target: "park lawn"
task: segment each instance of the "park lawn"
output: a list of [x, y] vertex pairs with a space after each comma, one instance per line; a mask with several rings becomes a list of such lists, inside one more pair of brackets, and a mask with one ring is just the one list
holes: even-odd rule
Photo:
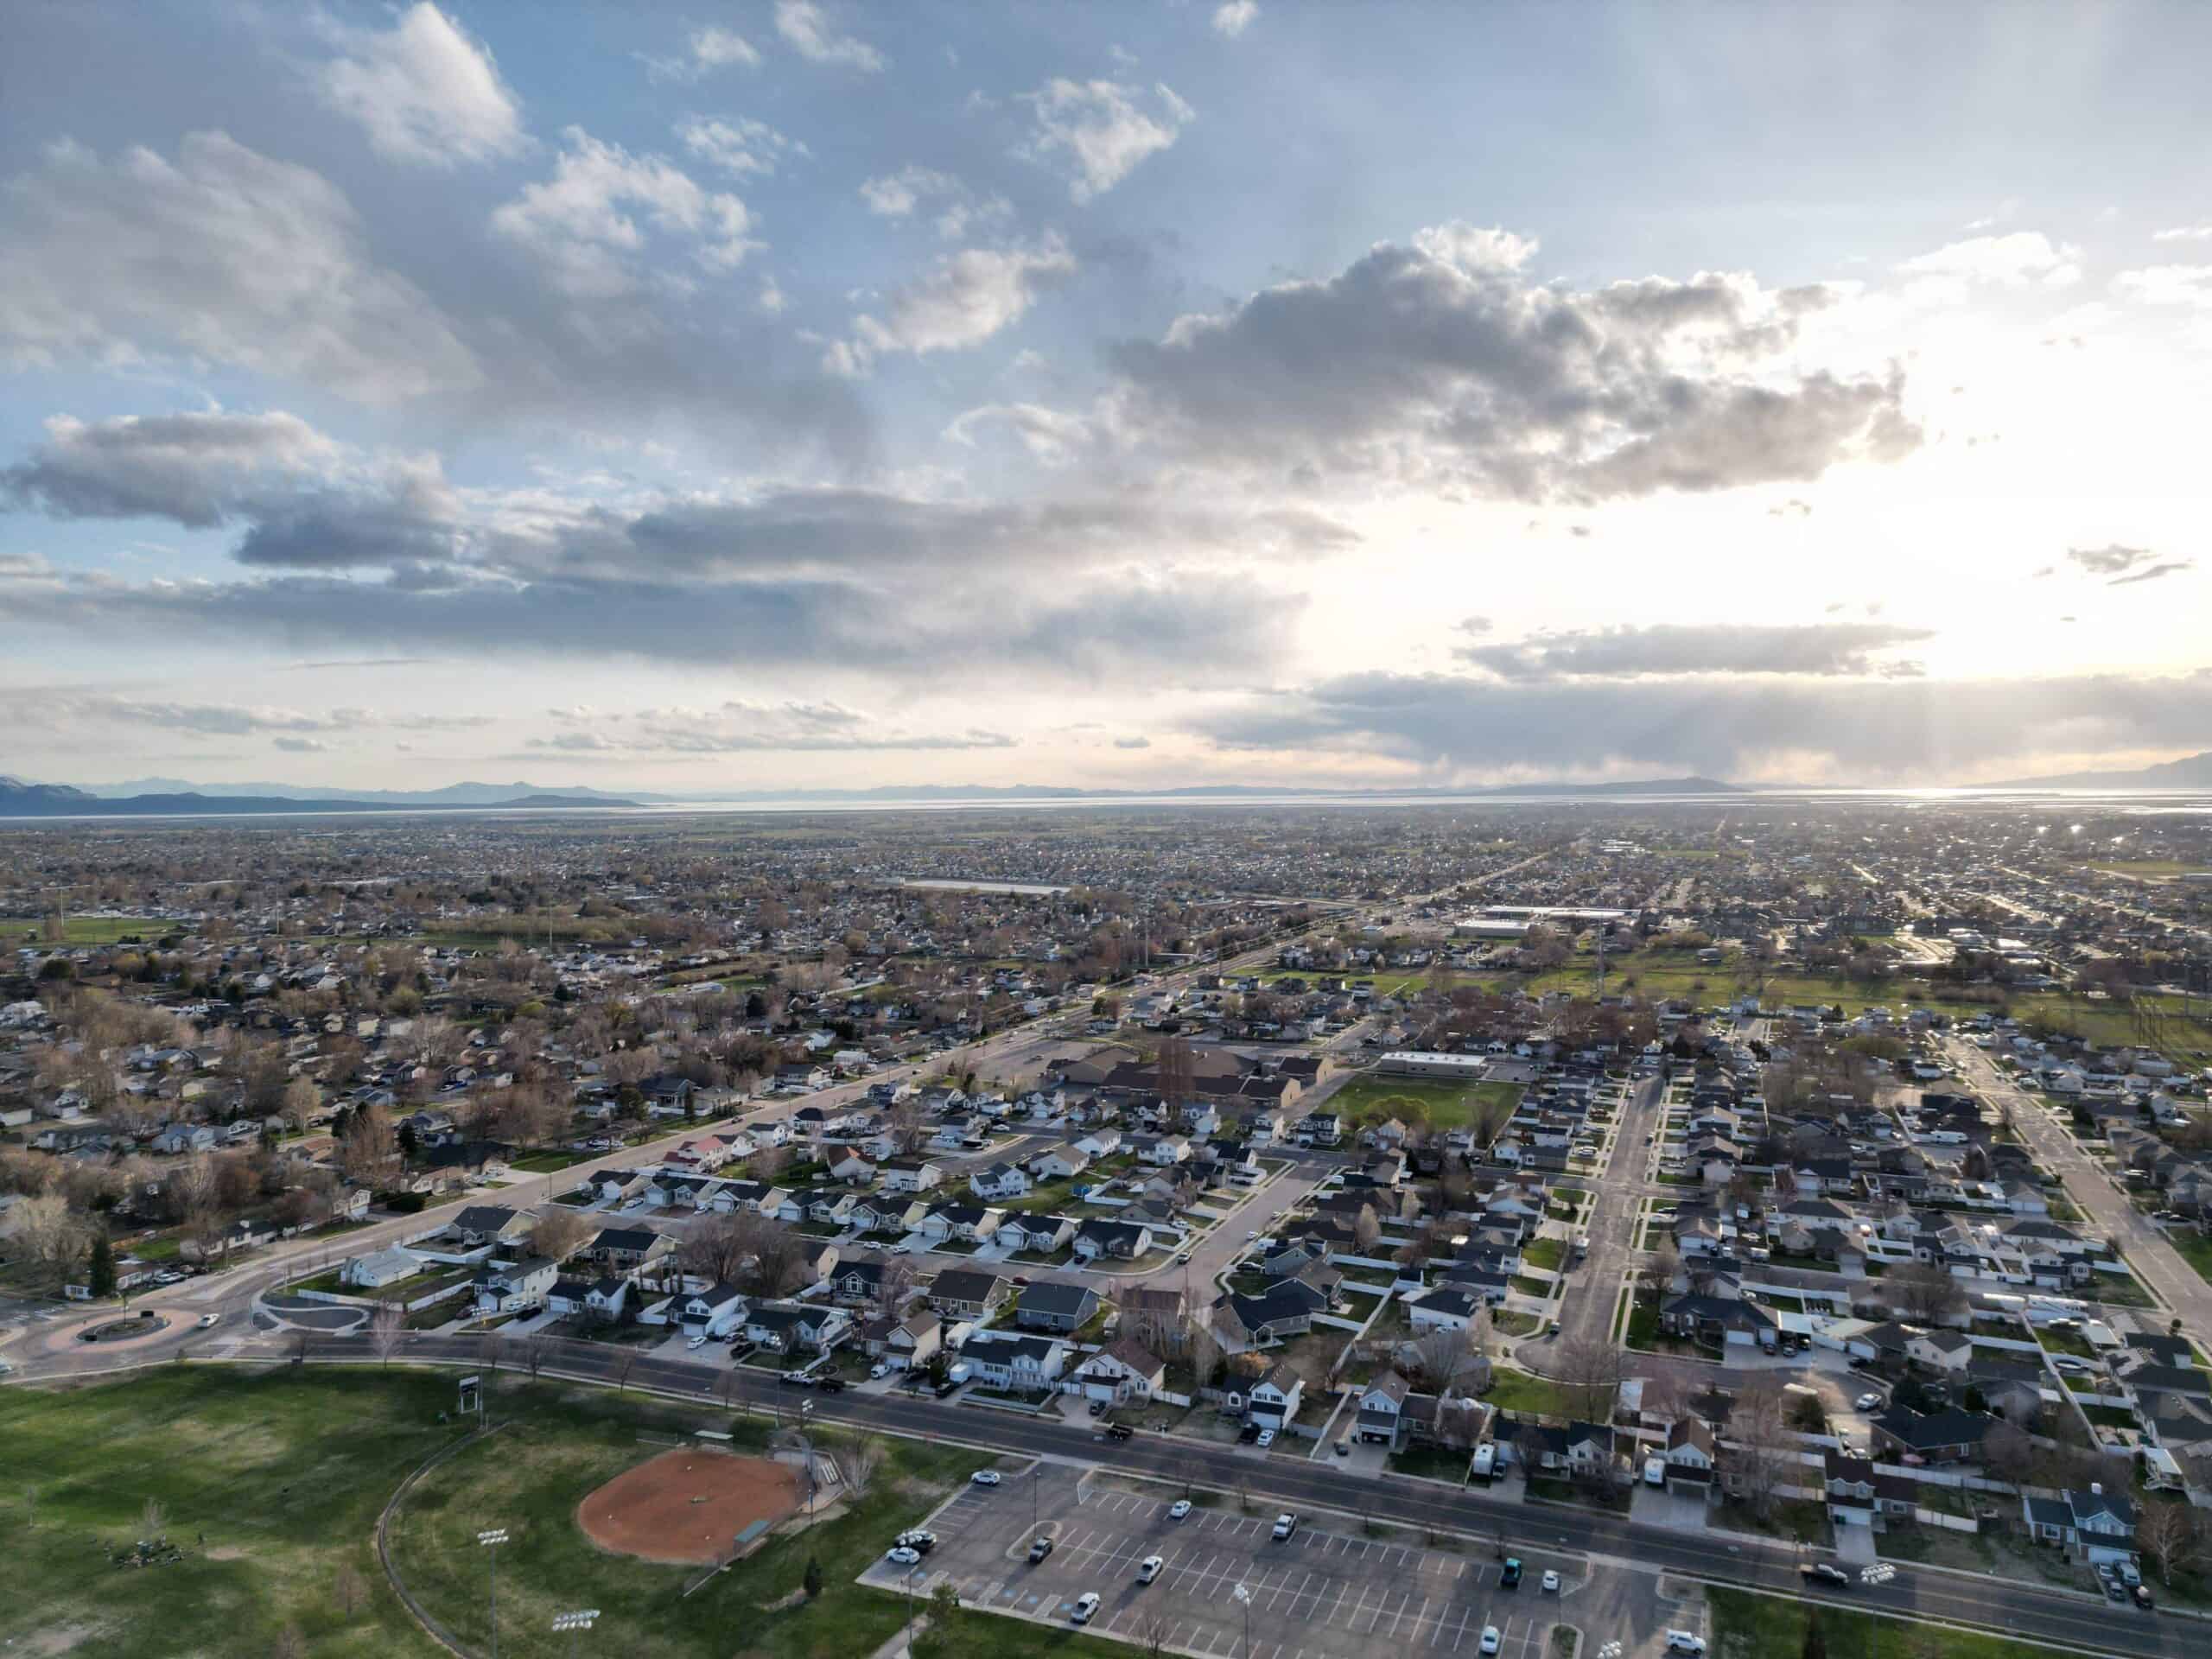
[[1327, 1107], [1351, 1121], [1373, 1116], [1377, 1121], [1395, 1116], [1410, 1125], [1419, 1122], [1436, 1130], [1471, 1127], [1480, 1116], [1502, 1124], [1517, 1105], [1524, 1090], [1520, 1084], [1489, 1083], [1469, 1085], [1423, 1078], [1371, 1076], [1351, 1078], [1327, 1101]]
[[[580, 1605], [601, 1610], [591, 1643], [595, 1651], [721, 1657], [734, 1650], [774, 1659], [839, 1659], [867, 1655], [896, 1633], [906, 1615], [904, 1599], [854, 1584], [901, 1528], [914, 1523], [988, 1457], [971, 1451], [889, 1440], [870, 1495], [829, 1522], [782, 1536], [684, 1599], [679, 1591], [696, 1569], [644, 1562], [601, 1553], [574, 1524], [575, 1505], [604, 1481], [665, 1448], [637, 1441], [639, 1417], [596, 1395], [585, 1403], [531, 1397], [518, 1408], [512, 1394], [494, 1407], [516, 1412], [514, 1423], [433, 1471], [411, 1493], [394, 1530], [395, 1555], [411, 1592], [466, 1643], [484, 1651], [490, 1639], [486, 1567], [475, 1533], [498, 1525], [511, 1534], [500, 1560], [500, 1653], [518, 1659], [560, 1659], [569, 1649], [549, 1628], [555, 1613]], [[941, 1652], [1108, 1655], [1104, 1643], [1010, 1620], [983, 1624], [984, 1615], [962, 1615]], [[781, 1599], [801, 1588], [810, 1557], [821, 1564], [824, 1592], [816, 1602], [779, 1608]], [[751, 1419], [738, 1424], [739, 1448], [760, 1450], [768, 1426]]]
[[1713, 1652], [1721, 1655], [1790, 1656], [1804, 1652], [1807, 1624], [1817, 1616], [1828, 1652], [1854, 1659], [2043, 1659], [2049, 1649], [1997, 1637], [1883, 1618], [1783, 1598], [1708, 1586], [1706, 1593], [1713, 1622]]
[[[0, 1437], [12, 1472], [0, 1495], [10, 1548], [0, 1554], [0, 1635], [35, 1652], [66, 1634], [78, 1659], [268, 1653], [287, 1625], [296, 1629], [317, 1659], [437, 1654], [403, 1609], [377, 1567], [371, 1539], [377, 1513], [406, 1473], [459, 1433], [435, 1421], [454, 1400], [452, 1379], [403, 1371], [249, 1375], [220, 1367], [169, 1367], [99, 1386], [62, 1391], [13, 1389], [0, 1393]], [[92, 1541], [122, 1546], [137, 1538], [147, 1500], [163, 1505], [167, 1535], [192, 1552], [184, 1562], [144, 1569], [113, 1567]], [[341, 1567], [359, 1577], [361, 1600], [350, 1616], [339, 1609], [334, 1589]], [[35, 1490], [36, 1525], [25, 1526], [28, 1496]]]
[[[196, 924], [158, 918], [69, 915], [64, 918], [62, 944], [72, 945], [101, 945], [116, 944], [126, 937], [134, 937], [149, 944], [175, 935], [190, 935], [196, 931]], [[46, 926], [45, 918], [0, 917], [0, 940], [10, 944], [42, 942]]]

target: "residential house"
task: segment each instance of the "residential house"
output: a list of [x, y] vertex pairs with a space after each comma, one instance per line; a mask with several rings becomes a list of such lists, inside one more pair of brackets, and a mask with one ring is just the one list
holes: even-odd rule
[[1014, 1250], [1052, 1255], [1071, 1246], [1078, 1224], [1073, 1218], [1063, 1216], [1014, 1212], [1000, 1224], [996, 1236]]
[[1875, 1451], [1897, 1456], [1911, 1454], [1930, 1464], [1959, 1462], [1979, 1456], [1982, 1440], [1995, 1420], [1985, 1414], [1973, 1414], [1955, 1407], [1923, 1414], [1894, 1406], [1870, 1421], [1871, 1439]]
[[1040, 1154], [1031, 1160], [1030, 1170], [1038, 1181], [1074, 1178], [1084, 1174], [1090, 1161], [1089, 1154], [1074, 1147], [1063, 1147]]
[[1253, 1386], [1247, 1396], [1247, 1420], [1280, 1431], [1295, 1419], [1303, 1400], [1304, 1379], [1287, 1361], [1277, 1361]]
[[782, 1300], [753, 1306], [746, 1315], [745, 1333], [747, 1340], [779, 1354], [788, 1355], [806, 1351], [825, 1352], [851, 1330], [848, 1313], [837, 1307], [795, 1300]]
[[2031, 1536], [2059, 1546], [2069, 1554], [2091, 1564], [2134, 1562], [2136, 1555], [2132, 1545], [2136, 1517], [2133, 1503], [2116, 1491], [2108, 1491], [2102, 1483], [2092, 1483], [2087, 1491], [2067, 1490], [2054, 1499], [2023, 1495], [2023, 1519]]
[[1028, 1329], [1071, 1333], [1081, 1329], [1098, 1310], [1101, 1302], [1096, 1292], [1084, 1284], [1041, 1279], [1021, 1290], [1016, 1302], [1015, 1323]]
[[880, 1168], [882, 1191], [886, 1193], [918, 1193], [935, 1188], [944, 1178], [944, 1168], [940, 1164], [927, 1159], [890, 1159]]
[[675, 1297], [665, 1316], [681, 1326], [688, 1337], [725, 1337], [740, 1328], [746, 1311], [746, 1298], [736, 1287], [723, 1281]]
[[971, 1366], [979, 1382], [1015, 1393], [1042, 1393], [1056, 1386], [1071, 1355], [1068, 1344], [1051, 1337], [986, 1332], [970, 1336], [960, 1355]]
[[982, 1319], [1006, 1296], [1009, 1287], [995, 1274], [974, 1269], [949, 1269], [938, 1274], [928, 1288], [928, 1301], [942, 1315], [955, 1319]]
[[1079, 1222], [1072, 1243], [1076, 1254], [1088, 1261], [1103, 1256], [1123, 1260], [1135, 1260], [1154, 1248], [1154, 1235], [1150, 1224], [1090, 1217]]
[[1028, 1173], [1016, 1165], [999, 1161], [969, 1177], [969, 1189], [976, 1196], [988, 1200], [1006, 1200], [1025, 1196], [1032, 1190], [1033, 1183]]
[[1134, 1338], [1124, 1336], [1083, 1360], [1071, 1375], [1084, 1397], [1118, 1404], [1147, 1400], [1165, 1388], [1166, 1363]]
[[544, 1257], [524, 1256], [514, 1262], [493, 1264], [478, 1272], [474, 1281], [477, 1309], [480, 1313], [517, 1313], [541, 1306], [558, 1276], [557, 1264]]

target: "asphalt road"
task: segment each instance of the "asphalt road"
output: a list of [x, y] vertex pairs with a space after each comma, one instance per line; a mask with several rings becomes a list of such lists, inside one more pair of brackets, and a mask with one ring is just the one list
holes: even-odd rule
[[[2207, 1652], [2212, 1633], [2197, 1621], [2116, 1607], [2087, 1596], [1900, 1564], [1892, 1580], [1840, 1593], [1802, 1591], [1796, 1549], [1783, 1545], [1728, 1544], [1570, 1507], [1510, 1501], [1484, 1491], [1351, 1472], [1300, 1459], [1240, 1458], [1234, 1448], [1147, 1434], [1119, 1445], [1101, 1440], [1091, 1427], [1032, 1418], [1021, 1414], [890, 1395], [821, 1395], [728, 1368], [713, 1369], [610, 1345], [548, 1339], [536, 1349], [543, 1372], [615, 1386], [646, 1387], [706, 1402], [777, 1408], [793, 1419], [805, 1402], [816, 1421], [868, 1427], [910, 1438], [975, 1441], [989, 1452], [1042, 1456], [1249, 1495], [1254, 1503], [1306, 1511], [1369, 1512], [1395, 1522], [1498, 1537], [1502, 1547], [1535, 1554], [1581, 1554], [1612, 1565], [1677, 1574], [1900, 1616], [1977, 1626], [2033, 1642], [2062, 1643], [2102, 1654], [2178, 1658]], [[414, 1336], [401, 1349], [402, 1359], [482, 1369], [496, 1397], [495, 1353], [511, 1376], [531, 1344], [504, 1344], [497, 1338]], [[313, 1359], [377, 1363], [366, 1337], [307, 1337], [224, 1344], [234, 1358], [283, 1359], [302, 1342]]]
[[[1953, 1037], [1946, 1041], [1946, 1052], [1960, 1067], [1961, 1078], [1974, 1091], [1993, 1103], [2011, 1108], [2013, 1126], [2043, 1163], [2063, 1178], [2069, 1197], [2123, 1249], [2137, 1275], [2151, 1287], [2200, 1340], [2212, 1341], [2212, 1288], [2169, 1243], [2159, 1229], [2141, 1214], [2048, 1111], [2044, 1099], [2020, 1088], [1997, 1068], [1987, 1055], [1970, 1043]], [[2161, 1322], [2154, 1311], [2144, 1310], [2146, 1321]]]

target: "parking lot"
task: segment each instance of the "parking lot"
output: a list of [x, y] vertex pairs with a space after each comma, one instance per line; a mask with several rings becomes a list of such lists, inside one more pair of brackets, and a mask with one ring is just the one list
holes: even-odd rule
[[[1504, 1588], [1497, 1559], [1426, 1548], [1402, 1535], [1362, 1536], [1358, 1523], [1338, 1516], [1305, 1518], [1289, 1541], [1273, 1540], [1274, 1510], [1198, 1507], [1180, 1522], [1170, 1518], [1173, 1489], [1135, 1492], [1087, 1480], [1079, 1470], [1047, 1465], [1036, 1476], [1011, 1473], [999, 1488], [964, 1488], [927, 1522], [940, 1541], [918, 1569], [917, 1596], [950, 1582], [967, 1605], [1027, 1618], [1065, 1624], [1078, 1596], [1095, 1591], [1102, 1599], [1090, 1629], [1142, 1646], [1243, 1659], [1249, 1607], [1250, 1659], [1356, 1659], [1382, 1644], [1424, 1654], [1477, 1653], [1486, 1624], [1498, 1628], [1502, 1659], [1541, 1659], [1550, 1625], [1559, 1621], [1583, 1626], [1588, 1651], [1603, 1640], [1624, 1639], [1631, 1653], [1657, 1649], [1663, 1624], [1649, 1577], [1613, 1569], [1594, 1579], [1580, 1558], [1520, 1551], [1526, 1574], [1517, 1588]], [[880, 1561], [863, 1580], [887, 1589], [902, 1588], [900, 1567]], [[1053, 1538], [1052, 1554], [1033, 1567], [1026, 1552], [1039, 1534]], [[1139, 1564], [1156, 1554], [1165, 1564], [1153, 1584], [1137, 1582]], [[1540, 1589], [1546, 1569], [1561, 1573], [1560, 1592]]]

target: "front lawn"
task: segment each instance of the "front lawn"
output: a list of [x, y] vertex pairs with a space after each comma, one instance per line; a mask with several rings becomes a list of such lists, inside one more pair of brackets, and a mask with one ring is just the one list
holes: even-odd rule
[[1464, 1484], [1468, 1475], [1472, 1454], [1467, 1450], [1452, 1450], [1425, 1445], [1414, 1445], [1389, 1455], [1388, 1466], [1394, 1472]]
[[1536, 1239], [1522, 1248], [1522, 1259], [1527, 1266], [1547, 1271], [1557, 1271], [1565, 1255], [1566, 1245], [1563, 1240], [1548, 1237]]
[[1483, 1392], [1484, 1400], [1501, 1411], [1516, 1415], [1540, 1415], [1568, 1419], [1578, 1415], [1573, 1391], [1533, 1374], [1503, 1365], [1493, 1365], [1491, 1387]]

